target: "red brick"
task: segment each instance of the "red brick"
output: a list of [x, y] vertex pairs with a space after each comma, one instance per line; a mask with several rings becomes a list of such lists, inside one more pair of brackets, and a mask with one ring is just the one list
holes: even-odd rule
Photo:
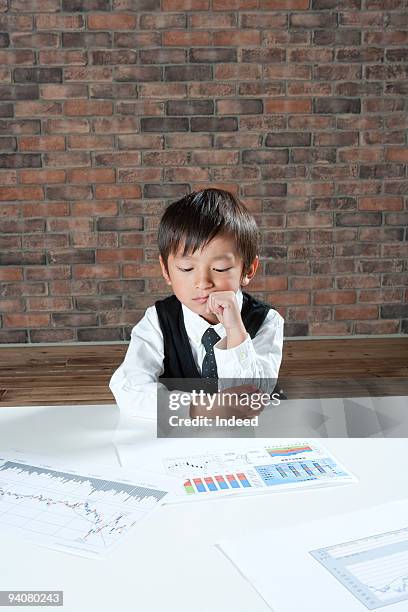
[[342, 336], [349, 335], [352, 330], [352, 323], [328, 322], [309, 322], [309, 334], [312, 336]]
[[353, 288], [357, 289], [379, 287], [381, 283], [381, 276], [372, 274], [368, 275], [359, 274], [353, 275], [341, 276], [337, 276], [337, 287], [340, 289]]
[[388, 320], [386, 321], [365, 321], [363, 322], [357, 321], [355, 325], [355, 334], [371, 334], [375, 335], [384, 334], [390, 334], [399, 333], [400, 320]]
[[133, 30], [136, 28], [137, 22], [136, 16], [131, 14], [117, 13], [110, 13], [108, 14], [90, 14], [88, 17], [88, 26], [90, 30]]
[[109, 66], [80, 66], [74, 67], [67, 67], [64, 71], [64, 81], [67, 82], [72, 81], [101, 82], [112, 82], [113, 68]]
[[402, 303], [403, 299], [403, 292], [402, 288], [384, 288], [380, 289], [362, 290], [359, 293], [359, 301], [366, 303], [377, 303], [381, 304], [388, 303]]
[[37, 30], [60, 30], [81, 29], [84, 25], [84, 18], [82, 14], [69, 15], [49, 14], [39, 15], [35, 16], [35, 22]]
[[45, 161], [47, 166], [54, 167], [63, 167], [61, 168], [75, 167], [80, 165], [85, 166], [89, 166], [91, 162], [90, 158], [90, 154], [87, 152], [76, 151], [78, 152], [58, 152], [48, 153], [44, 154]]
[[79, 168], [75, 169], [71, 169], [67, 170], [67, 182], [72, 183], [111, 183], [115, 181], [115, 172], [113, 169], [97, 168]]
[[69, 98], [85, 98], [88, 96], [88, 92], [86, 84], [70, 84], [66, 85], [56, 84], [47, 84], [40, 87], [41, 98], [45, 99], [62, 100]]
[[19, 142], [19, 147], [21, 151], [61, 151], [65, 149], [65, 138], [62, 136], [21, 136]]
[[265, 101], [265, 113], [308, 113], [312, 112], [312, 105], [310, 99], [270, 99]]
[[70, 134], [80, 133], [81, 134], [88, 133], [90, 130], [89, 119], [51, 119], [44, 122], [44, 132], [51, 134], [63, 133]]
[[13, 66], [16, 65], [33, 65], [35, 62], [34, 52], [30, 50], [18, 50], [14, 51], [8, 50], [0, 50], [0, 65], [3, 67], [9, 65]]
[[33, 199], [42, 200], [44, 196], [42, 187], [37, 187], [31, 186], [29, 187], [3, 187], [0, 191], [0, 200], [6, 201], [9, 200], [15, 201], [16, 200], [35, 200]]
[[306, 197], [315, 196], [321, 196], [330, 195], [334, 194], [335, 188], [334, 183], [314, 183], [298, 182], [294, 183], [288, 184], [287, 196], [302, 196]]
[[23, 273], [22, 268], [8, 267], [0, 267], [0, 280], [3, 281], [18, 281], [23, 280]]
[[162, 276], [158, 262], [154, 264], [124, 264], [122, 273], [124, 278], [139, 278], [158, 277]]
[[287, 221], [288, 227], [332, 227], [333, 223], [331, 214], [323, 213], [319, 214], [319, 213], [314, 214], [312, 213], [288, 213], [287, 217]]
[[67, 116], [105, 115], [111, 115], [113, 111], [113, 104], [109, 101], [101, 101], [75, 99], [73, 100], [69, 100], [65, 102], [65, 112]]
[[141, 189], [139, 185], [129, 185], [117, 185], [107, 186], [98, 185], [95, 189], [95, 195], [97, 198], [104, 199], [129, 198], [137, 198], [141, 197]]
[[[39, 51], [39, 62], [41, 65], [58, 66], [67, 66], [66, 71], [75, 70], [75, 66], [85, 66], [87, 63], [87, 55], [86, 51], [78, 50], [68, 50], [55, 49], [49, 50]], [[65, 80], [67, 80], [65, 73]]]
[[121, 262], [128, 261], [137, 261], [143, 259], [143, 249], [134, 248], [122, 249], [117, 248], [115, 249], [98, 249], [96, 252], [96, 259], [97, 263]]
[[48, 231], [55, 232], [91, 232], [93, 227], [92, 219], [84, 218], [57, 218], [55, 219], [47, 219], [47, 227]]
[[0, 171], [0, 185], [4, 186], [5, 185], [16, 185], [17, 181], [17, 171], [15, 170], [10, 170], [8, 171]]
[[163, 178], [165, 182], [187, 182], [195, 180], [205, 181], [210, 180], [210, 170], [204, 168], [184, 167], [176, 168], [165, 168], [163, 174]]
[[40, 343], [73, 342], [75, 339], [75, 331], [67, 329], [61, 330], [55, 329], [51, 329], [45, 330], [40, 329], [36, 330], [30, 330], [30, 338], [32, 343]]
[[288, 11], [295, 10], [309, 10], [309, 0], [260, 0], [259, 8], [263, 9], [272, 10]]
[[23, 169], [19, 171], [19, 178], [21, 183], [28, 184], [38, 184], [61, 183], [65, 183], [65, 170], [56, 170], [44, 168], [45, 169]]
[[282, 291], [287, 290], [288, 286], [288, 278], [283, 276], [270, 277], [260, 276], [256, 276], [251, 282], [250, 289], [251, 287], [251, 291]]
[[274, 292], [273, 297], [274, 304], [277, 306], [296, 305], [303, 305], [310, 304], [310, 292], [303, 292], [297, 291], [295, 292]]
[[119, 278], [119, 265], [106, 265], [99, 264], [97, 265], [73, 265], [73, 274], [74, 278], [79, 279], [96, 279]]
[[30, 297], [26, 299], [27, 310], [32, 311], [40, 311], [44, 310], [57, 311], [63, 311], [72, 309], [72, 302], [71, 298], [51, 297]]
[[1, 299], [0, 302], [0, 311], [4, 313], [7, 312], [22, 312], [24, 309], [24, 301], [21, 299]]
[[52, 266], [48, 266], [26, 267], [25, 272], [27, 281], [33, 280], [56, 279], [65, 279], [70, 278], [71, 274], [71, 270], [69, 266]]
[[[214, 77], [217, 81], [222, 80], [238, 80], [238, 81], [246, 79], [260, 79], [262, 72], [260, 64], [237, 64], [215, 64], [214, 69]], [[201, 87], [205, 87], [206, 90], [217, 85], [217, 83], [201, 85]], [[197, 83], [197, 87], [201, 84]]]
[[[36, 202], [34, 203], [30, 202], [28, 203], [24, 203], [22, 207], [22, 213], [24, 218], [35, 218], [40, 216], [44, 217], [51, 216], [56, 217], [67, 216], [70, 214], [69, 205], [67, 202]], [[45, 242], [51, 239], [49, 233], [44, 236]], [[65, 238], [62, 235], [61, 238]]]
[[359, 210], [382, 210], [386, 211], [393, 210], [403, 210], [404, 206], [404, 202], [402, 197], [395, 197], [388, 196], [384, 197], [365, 197], [359, 198]]
[[174, 45], [175, 46], [183, 46], [187, 47], [196, 46], [205, 46], [210, 44], [210, 36], [209, 32], [201, 31], [195, 31], [187, 32], [177, 30], [171, 31], [163, 32], [163, 45], [168, 46]]
[[204, 11], [209, 9], [209, 0], [162, 0], [162, 11]]
[[356, 302], [356, 291], [325, 291], [323, 292], [316, 292], [314, 296], [314, 304], [318, 305], [331, 304], [352, 304]]
[[40, 101], [25, 101], [23, 102], [19, 101], [14, 104], [16, 118], [17, 117], [48, 117], [51, 115], [62, 115], [62, 105], [60, 102]]
[[261, 32], [258, 30], [228, 30], [224, 31], [215, 31], [212, 35], [212, 44], [223, 46], [228, 46], [232, 45], [237, 46], [261, 45]]
[[290, 279], [290, 289], [296, 290], [297, 289], [310, 289], [329, 289], [333, 287], [334, 281], [333, 277], [324, 276], [296, 277], [296, 276]]
[[118, 211], [118, 205], [116, 202], [108, 201], [104, 201], [90, 200], [92, 201], [74, 202], [71, 206], [72, 213], [74, 217], [81, 216], [89, 217], [92, 216], [113, 216], [117, 215]]
[[81, 135], [73, 135], [67, 137], [67, 149], [82, 149], [94, 151], [95, 150], [101, 150], [112, 149], [114, 143], [113, 136], [107, 136]]
[[12, 328], [13, 327], [22, 328], [43, 327], [47, 327], [50, 322], [50, 318], [48, 314], [29, 314], [19, 313], [17, 314], [6, 314], [4, 317], [4, 326]]
[[28, 8], [26, 0], [10, 0], [9, 7], [10, 11], [24, 12], [29, 8], [31, 12], [35, 13], [40, 12], [55, 12], [60, 10], [60, 0], [30, 0], [30, 4]]
[[125, 183], [156, 182], [160, 182], [162, 175], [162, 170], [159, 168], [126, 168], [124, 169], [118, 169], [117, 174], [117, 179], [119, 183]]
[[96, 119], [93, 122], [93, 126], [95, 133], [101, 133], [105, 134], [112, 133], [117, 134], [124, 133], [128, 133], [132, 134], [138, 130], [138, 119], [135, 117], [128, 117], [116, 117]]
[[335, 307], [334, 319], [339, 320], [350, 320], [373, 319], [378, 319], [378, 306], [360, 305], [354, 305], [352, 306]]
[[408, 162], [408, 148], [400, 148], [388, 147], [385, 151], [385, 157], [386, 161], [392, 161], [405, 163]]

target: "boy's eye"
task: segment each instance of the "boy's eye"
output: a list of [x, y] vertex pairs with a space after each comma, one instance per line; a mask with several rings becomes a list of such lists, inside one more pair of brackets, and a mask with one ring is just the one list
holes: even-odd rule
[[[188, 272], [194, 269], [192, 268], [183, 268], [179, 267], [178, 269], [184, 272]], [[219, 272], [223, 272], [227, 271], [231, 269], [231, 267], [224, 269], [214, 269], [214, 271]]]

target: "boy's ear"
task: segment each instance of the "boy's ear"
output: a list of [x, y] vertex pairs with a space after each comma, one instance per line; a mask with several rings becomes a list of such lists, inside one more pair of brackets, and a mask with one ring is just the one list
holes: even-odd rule
[[241, 281], [241, 285], [244, 286], [248, 285], [251, 280], [255, 275], [259, 264], [259, 258], [257, 255], [247, 270], [243, 275]]
[[171, 281], [165, 265], [161, 255], [159, 255], [159, 260], [162, 274], [168, 285], [171, 285]]

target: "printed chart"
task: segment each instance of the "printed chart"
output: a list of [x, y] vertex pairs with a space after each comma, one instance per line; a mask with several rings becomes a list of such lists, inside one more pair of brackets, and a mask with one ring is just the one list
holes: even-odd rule
[[80, 473], [70, 470], [60, 470], [27, 457], [19, 460], [13, 459], [0, 459], [0, 531], [8, 535], [16, 533], [44, 545], [87, 556], [101, 556], [119, 542], [135, 524], [146, 516], [163, 500], [168, 491], [156, 486], [126, 479], [112, 480], [97, 475]]
[[229, 493], [258, 492], [274, 488], [346, 483], [355, 482], [354, 476], [324, 449], [308, 442], [281, 444], [232, 451], [228, 450], [217, 452], [213, 451], [184, 457], [169, 457], [162, 460], [165, 473], [177, 478], [179, 482], [177, 493], [179, 497], [193, 499]]
[[357, 598], [370, 610], [408, 600], [408, 527], [405, 528], [321, 549], [310, 551], [311, 555], [325, 567]]

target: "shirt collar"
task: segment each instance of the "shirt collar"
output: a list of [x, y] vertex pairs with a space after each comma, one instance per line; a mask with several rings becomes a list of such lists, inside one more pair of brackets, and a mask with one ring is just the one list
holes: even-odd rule
[[[191, 341], [196, 344], [201, 344], [201, 340], [202, 336], [207, 329], [212, 326], [221, 338], [226, 336], [225, 330], [222, 324], [218, 323], [213, 325], [184, 305], [182, 303], [182, 308], [185, 326], [187, 334], [190, 340]], [[242, 291], [238, 289], [239, 290], [235, 293], [240, 311], [241, 311], [243, 299]]]

